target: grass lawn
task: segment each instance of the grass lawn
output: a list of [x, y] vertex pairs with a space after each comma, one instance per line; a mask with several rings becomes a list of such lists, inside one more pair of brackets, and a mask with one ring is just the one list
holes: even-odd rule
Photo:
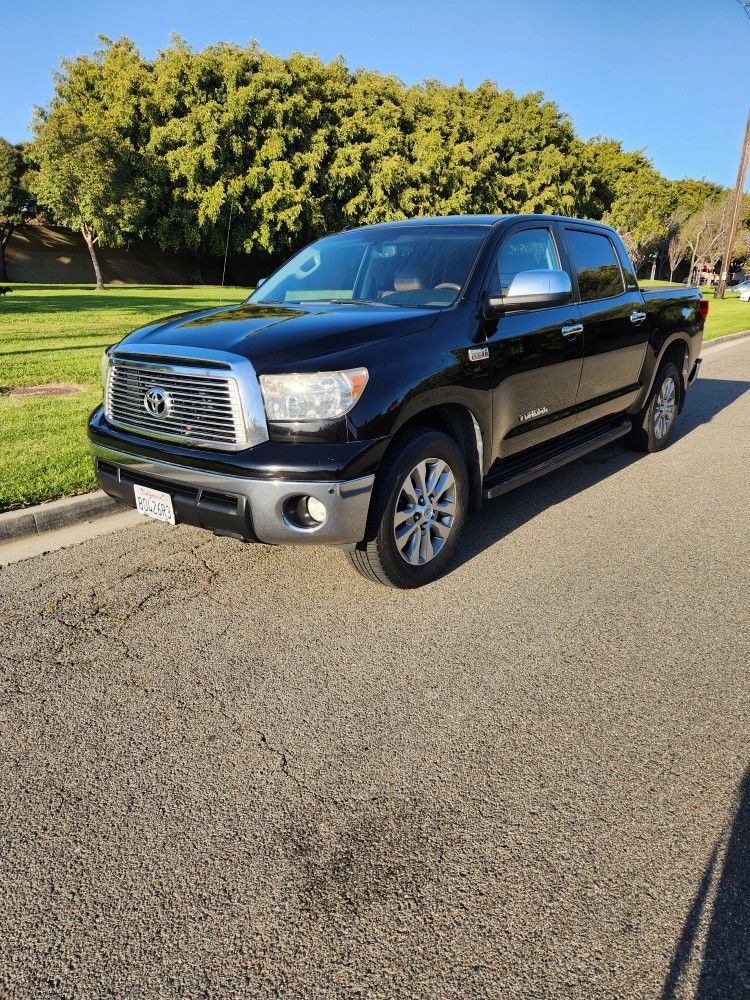
[[738, 295], [730, 292], [725, 294], [725, 299], [715, 301], [712, 289], [702, 288], [703, 296], [709, 300], [709, 313], [706, 325], [705, 339], [711, 339], [750, 329], [750, 302], [741, 302]]
[[[150, 319], [242, 300], [248, 293], [236, 288], [140, 286], [112, 287], [99, 294], [87, 286], [15, 285], [0, 303], [0, 511], [93, 490], [96, 486], [86, 443], [86, 417], [101, 400], [100, 361], [104, 349]], [[84, 390], [71, 395], [50, 396], [14, 395], [9, 390], [52, 383], [76, 385]]]
[[[0, 302], [0, 512], [96, 488], [86, 442], [86, 417], [101, 400], [100, 361], [103, 350], [133, 329], [159, 317], [239, 301], [248, 291], [207, 286], [195, 287], [135, 286], [109, 287], [105, 293], [96, 293], [90, 286], [17, 285]], [[714, 302], [712, 290], [705, 291], [710, 303], [706, 339], [750, 328], [750, 303], [741, 303], [736, 295]], [[69, 384], [83, 389], [70, 395], [49, 396], [17, 395], [10, 390], [48, 384]]]

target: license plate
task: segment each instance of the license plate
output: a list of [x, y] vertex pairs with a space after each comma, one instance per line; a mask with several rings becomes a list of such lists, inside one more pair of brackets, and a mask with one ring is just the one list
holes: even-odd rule
[[136, 507], [139, 513], [157, 520], [174, 525], [175, 521], [172, 499], [170, 494], [140, 485], [134, 485], [134, 492]]

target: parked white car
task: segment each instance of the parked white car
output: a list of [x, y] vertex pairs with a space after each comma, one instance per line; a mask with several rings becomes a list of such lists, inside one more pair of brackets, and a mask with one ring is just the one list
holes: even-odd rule
[[750, 302], [750, 278], [736, 285], [731, 288], [731, 291], [739, 293], [741, 301]]

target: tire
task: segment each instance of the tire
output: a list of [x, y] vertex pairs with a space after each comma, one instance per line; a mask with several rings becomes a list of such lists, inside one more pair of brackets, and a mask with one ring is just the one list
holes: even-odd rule
[[416, 588], [431, 582], [444, 570], [456, 551], [468, 508], [469, 491], [468, 474], [464, 457], [456, 442], [446, 434], [427, 428], [409, 428], [398, 437], [383, 462], [375, 484], [365, 540], [356, 550], [346, 553], [350, 563], [362, 576], [373, 582], [404, 589]]
[[681, 377], [677, 366], [671, 361], [666, 361], [660, 366], [647, 402], [644, 408], [633, 417], [633, 426], [628, 438], [629, 444], [637, 450], [649, 453], [657, 452], [667, 447], [672, 437], [680, 407], [682, 390]]

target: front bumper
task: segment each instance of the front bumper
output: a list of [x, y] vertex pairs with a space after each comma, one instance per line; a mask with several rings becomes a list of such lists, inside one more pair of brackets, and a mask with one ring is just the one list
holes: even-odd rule
[[[320, 481], [277, 479], [257, 479], [209, 472], [130, 454], [91, 442], [98, 483], [105, 492], [130, 506], [135, 507], [133, 487], [138, 484], [162, 490], [172, 496], [176, 520], [247, 541], [259, 541], [272, 544], [305, 544], [354, 545], [364, 538], [374, 475], [370, 474], [346, 481]], [[310, 527], [295, 524], [287, 515], [292, 498], [311, 495], [325, 505], [327, 516], [324, 523]]]

